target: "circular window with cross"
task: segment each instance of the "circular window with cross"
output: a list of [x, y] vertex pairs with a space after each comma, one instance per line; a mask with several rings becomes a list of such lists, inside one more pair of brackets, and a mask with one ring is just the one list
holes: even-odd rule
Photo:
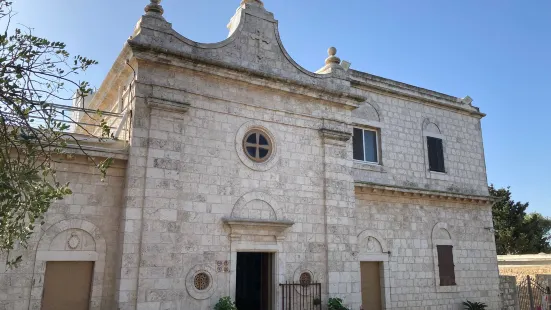
[[273, 143], [270, 138], [266, 133], [262, 131], [257, 129], [248, 131], [243, 140], [243, 145], [244, 151], [248, 158], [254, 161], [259, 163], [267, 161], [270, 157], [272, 153], [273, 147]]

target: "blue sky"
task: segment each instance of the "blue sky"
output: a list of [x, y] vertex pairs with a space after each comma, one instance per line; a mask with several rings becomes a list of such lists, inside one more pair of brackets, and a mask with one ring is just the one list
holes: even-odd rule
[[[388, 78], [460, 97], [469, 95], [487, 116], [483, 121], [485, 148], [489, 182], [499, 186], [511, 186], [514, 199], [530, 203], [530, 209], [551, 217], [551, 95], [551, 0], [514, 1], [510, 0], [466, 0], [456, 1], [426, 0], [265, 0], [265, 5], [279, 21], [282, 40], [290, 55], [306, 69], [315, 70], [322, 66], [328, 46], [336, 46], [340, 57], [352, 63], [352, 68]], [[147, 0], [47, 0], [16, 0], [14, 6], [18, 14], [15, 21], [35, 29], [35, 34], [67, 43], [70, 51], [98, 60], [100, 64], [89, 72], [85, 78], [98, 87], [142, 13]], [[182, 35], [199, 42], [218, 42], [227, 36], [226, 25], [241, 0], [164, 0], [165, 16]]]

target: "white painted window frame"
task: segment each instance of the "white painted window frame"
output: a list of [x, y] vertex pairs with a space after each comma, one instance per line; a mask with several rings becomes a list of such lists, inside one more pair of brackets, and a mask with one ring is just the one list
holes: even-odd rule
[[[354, 159], [355, 162], [366, 164], [375, 165], [380, 165], [381, 161], [380, 142], [379, 143], [380, 135], [380, 130], [376, 128], [357, 127], [356, 125], [355, 129], [359, 129], [362, 130], [362, 144], [364, 152], [364, 159], [362, 160]], [[370, 131], [375, 132], [376, 149], [375, 149], [377, 157], [377, 161], [375, 162], [367, 161], [366, 158], [366, 154], [365, 135], [365, 131]]]

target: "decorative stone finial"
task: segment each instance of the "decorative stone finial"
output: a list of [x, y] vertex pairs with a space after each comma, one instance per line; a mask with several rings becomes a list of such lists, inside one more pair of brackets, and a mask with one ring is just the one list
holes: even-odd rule
[[264, 5], [262, 1], [260, 0], [242, 0], [241, 3], [241, 5], [243, 5], [247, 3], [255, 3], [261, 5], [259, 6], [263, 6]]
[[329, 65], [330, 64], [340, 64], [341, 61], [340, 58], [335, 56], [337, 52], [337, 50], [335, 47], [331, 47], [328, 49], [328, 53], [329, 57], [325, 60], [325, 64]]
[[147, 5], [144, 10], [145, 10], [146, 14], [150, 14], [154, 13], [162, 15], [164, 13], [164, 9], [163, 8], [160, 4], [162, 0], [150, 0], [150, 4]]
[[461, 99], [461, 101], [465, 104], [470, 105], [472, 104], [473, 100], [470, 96], [467, 96]]

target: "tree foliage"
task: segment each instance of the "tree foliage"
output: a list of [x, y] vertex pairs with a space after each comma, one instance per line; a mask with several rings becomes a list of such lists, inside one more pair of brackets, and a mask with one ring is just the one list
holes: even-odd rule
[[[97, 62], [81, 56], [71, 57], [64, 43], [51, 41], [33, 35], [31, 29], [12, 28], [10, 24], [12, 18], [11, 3], [5, 0], [0, 0], [0, 21], [7, 25], [4, 32], [0, 34], [0, 252], [8, 252], [18, 245], [24, 247], [37, 226], [43, 224], [44, 214], [52, 203], [71, 193], [69, 185], [60, 183], [56, 178], [55, 161], [66, 151], [69, 144], [79, 148], [86, 154], [76, 136], [68, 130], [77, 123], [63, 110], [55, 109], [56, 104], [72, 100], [75, 92], [81, 96], [87, 96], [92, 90], [87, 82], [76, 81], [76, 76]], [[98, 139], [110, 138], [109, 128], [104, 121], [98, 120], [102, 125]], [[96, 164], [103, 174], [112, 160], [108, 159]], [[14, 263], [22, 258], [19, 257], [7, 263]]]
[[489, 186], [490, 195], [495, 199], [493, 207], [493, 217], [495, 233], [497, 252], [500, 255], [515, 254], [524, 254], [551, 253], [550, 239], [551, 225], [551, 219], [545, 217], [538, 213], [533, 213], [527, 214], [528, 203], [516, 202], [512, 200], [511, 195], [510, 188], [501, 188], [497, 189], [492, 185]]

